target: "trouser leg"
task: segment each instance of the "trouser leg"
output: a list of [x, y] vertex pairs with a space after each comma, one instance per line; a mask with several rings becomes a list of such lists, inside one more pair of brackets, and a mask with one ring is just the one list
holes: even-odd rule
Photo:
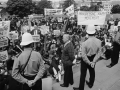
[[89, 81], [90, 85], [94, 86], [93, 85], [95, 80], [95, 69], [90, 66], [88, 66], [89, 71], [90, 75]]
[[87, 70], [87, 64], [83, 61], [81, 61], [81, 72], [80, 70], [81, 74], [80, 77], [79, 90], [84, 90], [85, 81]]
[[42, 80], [41, 79], [37, 81], [35, 85], [35, 86], [32, 87], [32, 90], [42, 90]]
[[113, 47], [113, 49], [111, 59], [111, 64], [115, 65], [116, 64], [117, 64], [119, 59], [119, 55], [120, 45], [118, 45], [118, 44], [114, 42]]
[[73, 77], [72, 66], [67, 66], [63, 69], [65, 70], [64, 77], [64, 84], [65, 86], [69, 86], [69, 84], [73, 84]]

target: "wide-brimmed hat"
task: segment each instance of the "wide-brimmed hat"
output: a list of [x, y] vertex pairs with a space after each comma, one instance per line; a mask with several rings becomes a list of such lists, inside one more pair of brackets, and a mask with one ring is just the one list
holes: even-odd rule
[[87, 28], [86, 32], [89, 34], [95, 34], [96, 30], [95, 31], [95, 26], [93, 25], [88, 25]]
[[30, 44], [34, 42], [33, 38], [31, 34], [26, 32], [26, 34], [25, 32], [22, 36], [22, 42], [20, 44], [21, 46], [25, 46]]

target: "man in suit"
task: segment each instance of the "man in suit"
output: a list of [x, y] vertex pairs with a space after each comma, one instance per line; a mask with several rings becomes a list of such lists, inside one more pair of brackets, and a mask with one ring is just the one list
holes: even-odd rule
[[72, 86], [74, 82], [73, 81], [73, 74], [72, 67], [74, 58], [75, 60], [74, 53], [74, 47], [71, 41], [70, 42], [70, 38], [69, 34], [64, 34], [63, 36], [64, 46], [61, 59], [63, 64], [64, 70], [64, 81], [63, 79], [64, 83], [59, 86], [66, 87], [68, 87], [70, 83]]
[[92, 89], [93, 84], [94, 86], [95, 74], [95, 65], [97, 61], [100, 56], [101, 46], [101, 41], [94, 36], [96, 31], [95, 32], [95, 27], [94, 25], [90, 25], [87, 27], [87, 31], [86, 31], [88, 35], [88, 39], [84, 42], [82, 44], [82, 53], [81, 68], [81, 72], [80, 70], [81, 74], [80, 79], [79, 88], [73, 87], [74, 90], [84, 90], [85, 81], [87, 70], [88, 69], [90, 74], [89, 83], [87, 80], [86, 82], [90, 89], [91, 87]]

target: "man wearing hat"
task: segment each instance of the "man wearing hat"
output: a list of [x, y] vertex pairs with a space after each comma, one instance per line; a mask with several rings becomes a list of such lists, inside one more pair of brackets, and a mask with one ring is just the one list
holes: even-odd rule
[[23, 85], [20, 88], [22, 87], [22, 90], [42, 90], [42, 81], [41, 79], [45, 70], [45, 68], [43, 60], [40, 54], [40, 53], [37, 52], [32, 50], [33, 43], [32, 45], [33, 41], [34, 42], [31, 34], [29, 33], [24, 33], [22, 37], [22, 42], [19, 44], [24, 47], [24, 50], [18, 57], [14, 62], [12, 73], [12, 77], [17, 81]]
[[120, 47], [120, 20], [118, 23], [118, 31], [114, 38], [113, 44], [113, 48], [111, 58], [111, 64], [106, 67], [110, 68], [117, 64], [119, 59], [119, 55]]
[[81, 68], [81, 74], [80, 79], [79, 88], [74, 87], [73, 89], [76, 90], [84, 90], [85, 81], [87, 70], [88, 68], [90, 75], [89, 83], [87, 80], [86, 82], [90, 89], [91, 88], [92, 88], [94, 84], [95, 76], [95, 65], [97, 61], [100, 56], [101, 42], [101, 41], [94, 36], [96, 31], [95, 30], [95, 26], [93, 25], [88, 25], [87, 30], [88, 31], [86, 31], [88, 35], [88, 39], [84, 42], [82, 44], [82, 53]]

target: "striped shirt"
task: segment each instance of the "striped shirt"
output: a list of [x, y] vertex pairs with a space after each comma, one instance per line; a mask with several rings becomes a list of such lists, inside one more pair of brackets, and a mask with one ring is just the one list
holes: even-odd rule
[[[28, 63], [25, 69], [24, 70], [24, 75], [27, 76], [31, 76], [29, 77], [36, 76], [40, 78], [42, 77], [45, 70], [44, 62], [40, 54], [41, 53], [35, 52], [37, 51], [32, 51], [29, 62]], [[28, 80], [26, 79], [19, 73], [19, 70], [21, 67], [22, 69], [25, 64], [29, 56], [32, 49], [33, 48], [26, 48], [28, 49], [24, 49], [24, 50], [20, 55], [14, 62], [12, 73], [13, 78], [17, 80], [19, 82], [24, 83]]]

